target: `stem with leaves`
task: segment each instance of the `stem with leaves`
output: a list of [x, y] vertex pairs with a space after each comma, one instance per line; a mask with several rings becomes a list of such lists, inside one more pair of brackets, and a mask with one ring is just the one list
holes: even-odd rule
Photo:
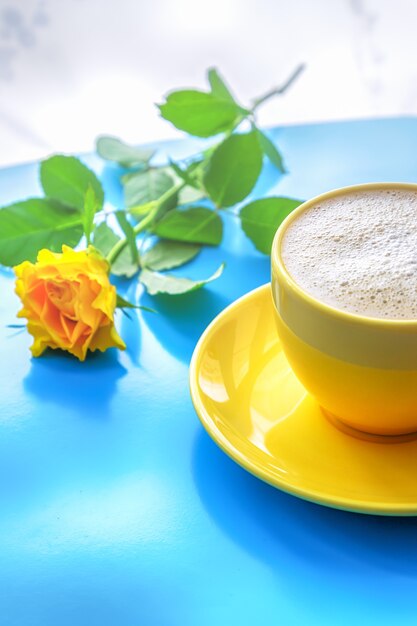
[[[250, 193], [260, 175], [264, 154], [284, 174], [285, 170], [281, 155], [276, 146], [265, 133], [257, 127], [256, 114], [259, 108], [273, 97], [284, 94], [304, 70], [304, 65], [299, 65], [284, 83], [253, 100], [252, 105], [248, 108], [241, 106], [235, 99], [226, 83], [215, 69], [210, 69], [208, 75], [211, 91], [207, 93], [190, 90], [171, 92], [160, 107], [161, 115], [179, 129], [200, 137], [211, 137], [220, 134], [222, 139], [186, 162], [170, 161], [171, 173], [182, 180], [180, 184], [173, 182], [171, 187], [164, 191], [163, 168], [158, 169], [143, 162], [136, 176], [131, 174], [123, 180], [127, 204], [136, 204], [139, 197], [141, 204], [133, 207], [132, 212], [140, 215], [148, 210], [148, 203], [153, 203], [149, 211], [133, 228], [134, 235], [146, 232], [163, 237], [154, 249], [166, 253], [165, 267], [174, 267], [180, 257], [186, 263], [192, 256], [186, 250], [187, 245], [217, 245], [221, 239], [222, 221], [220, 214], [226, 214]], [[268, 215], [264, 227], [260, 226], [257, 220], [253, 220], [250, 206], [243, 221], [239, 209], [232, 209], [234, 217], [240, 221], [245, 232], [262, 252], [268, 248], [272, 229], [275, 230], [286, 210], [286, 199], [274, 198], [265, 209], [274, 214]], [[174, 199], [184, 189], [191, 189], [212, 202], [215, 210], [195, 207], [180, 203], [166, 211], [160, 211], [166, 202]], [[114, 263], [129, 243], [126, 238], [116, 242], [107, 255], [108, 262]], [[149, 194], [142, 195], [142, 182], [149, 176]], [[103, 152], [103, 142], [107, 138], [102, 138], [98, 144], [99, 153], [105, 158], [112, 156]], [[241, 125], [247, 119], [250, 123], [250, 132], [239, 132]], [[155, 201], [155, 188], [159, 185], [163, 191]], [[140, 260], [140, 267], [144, 267], [149, 279], [149, 269]], [[165, 276], [164, 281], [168, 284], [173, 277]], [[297, 205], [298, 201], [291, 199], [290, 206]], [[123, 152], [127, 147], [120, 143], [119, 148]], [[259, 242], [259, 229], [264, 232]], [[164, 239], [168, 239], [170, 243], [164, 245]], [[159, 289], [163, 281], [158, 278]]]
[[[133, 227], [134, 235], [138, 235], [146, 230], [154, 221], [161, 207], [166, 202], [176, 195], [179, 191], [185, 187], [186, 183], [181, 183], [176, 185], [175, 185], [161, 196], [156, 204], [144, 218], [137, 224]], [[128, 243], [128, 238], [126, 237], [116, 242], [107, 255], [106, 259], [111, 266], [114, 263], [121, 253], [126, 247]]]
[[39, 178], [45, 195], [15, 203], [0, 210], [0, 264], [13, 266], [25, 260], [33, 261], [46, 240], [51, 251], [60, 252], [63, 244], [76, 248], [81, 243], [94, 246], [109, 262], [113, 274], [132, 278], [135, 274], [151, 295], [161, 293], [178, 294], [196, 289], [220, 276], [223, 265], [208, 279], [193, 281], [164, 272], [190, 262], [204, 246], [217, 246], [222, 242], [223, 216], [231, 207], [243, 230], [258, 250], [268, 254], [272, 236], [280, 222], [300, 201], [277, 197], [253, 201], [242, 208], [241, 203], [251, 194], [260, 175], [265, 160], [269, 160], [281, 175], [286, 173], [282, 156], [272, 137], [257, 126], [256, 115], [259, 108], [273, 97], [284, 94], [305, 69], [301, 64], [284, 83], [255, 99], [246, 107], [239, 103], [217, 70], [212, 67], [208, 72], [209, 89], [205, 91], [188, 89], [170, 92], [159, 107], [160, 114], [178, 129], [196, 137], [212, 139], [211, 145], [192, 157], [157, 166], [153, 161], [155, 150], [128, 145], [116, 138], [103, 136], [97, 140], [97, 151], [102, 158], [125, 168], [121, 178], [126, 208], [113, 212], [123, 233], [121, 238], [104, 219], [109, 212], [104, 207], [104, 192], [96, 174], [76, 157], [56, 155], [41, 162]]

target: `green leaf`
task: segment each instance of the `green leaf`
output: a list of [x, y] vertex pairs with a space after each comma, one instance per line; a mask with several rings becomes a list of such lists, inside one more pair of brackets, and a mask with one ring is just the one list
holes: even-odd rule
[[204, 178], [204, 185], [210, 197], [218, 207], [229, 207], [243, 200], [252, 190], [260, 174], [262, 167], [262, 154], [256, 130], [245, 134], [234, 134], [223, 141], [216, 149], [210, 158]]
[[[120, 239], [108, 225], [104, 221], [95, 228], [93, 243], [96, 248], [101, 252], [103, 256], [107, 255], [113, 247]], [[131, 250], [127, 247], [125, 247], [111, 266], [111, 273], [117, 276], [123, 276], [129, 278], [136, 274], [138, 271], [138, 265], [132, 261]]]
[[223, 263], [212, 276], [204, 280], [195, 281], [187, 278], [177, 277], [170, 274], [161, 274], [147, 269], [143, 269], [139, 277], [140, 282], [145, 286], [150, 295], [162, 294], [179, 295], [194, 291], [215, 280], [222, 274], [224, 267]]
[[208, 79], [211, 89], [211, 93], [215, 96], [221, 99], [227, 100], [236, 103], [229, 89], [215, 67], [208, 70]]
[[138, 205], [131, 207], [127, 210], [129, 214], [136, 218], [137, 217], [139, 218], [144, 216], [148, 214], [151, 210], [155, 208], [157, 203], [156, 201], [152, 201], [147, 203]]
[[97, 210], [98, 205], [98, 201], [94, 191], [90, 183], [85, 194], [84, 204], [83, 223], [84, 231], [87, 241], [89, 245], [94, 223], [94, 217]]
[[85, 195], [90, 184], [93, 189], [97, 199], [97, 210], [101, 210], [104, 200], [104, 193], [100, 182], [94, 173], [75, 157], [60, 155], [55, 155], [43, 161], [40, 167], [40, 178], [42, 186], [46, 196], [54, 199], [67, 206], [83, 211], [84, 205]]
[[119, 308], [137, 308], [137, 306], [123, 298], [118, 292], [116, 295], [116, 307]]
[[25, 260], [35, 261], [39, 250], [47, 248], [55, 252], [60, 252], [63, 244], [73, 247], [78, 244], [83, 234], [83, 216], [76, 211], [68, 208], [51, 199], [32, 198], [8, 206], [0, 210], [0, 263], [7, 266], [13, 266]]
[[242, 208], [240, 212], [240, 216], [242, 228], [245, 233], [251, 240], [257, 249], [264, 254], [270, 254], [273, 239], [276, 231], [281, 223], [296, 207], [300, 205], [303, 201], [284, 197], [269, 197], [252, 202]]
[[213, 94], [195, 90], [181, 90], [172, 92], [166, 97], [166, 102], [159, 106], [162, 117], [169, 121], [177, 128], [195, 136], [204, 137], [209, 137], [234, 128], [239, 121], [249, 114], [247, 110], [242, 108], [234, 102], [220, 98]]
[[183, 210], [176, 209], [168, 212], [153, 228], [153, 233], [163, 238], [178, 241], [214, 245], [219, 245], [222, 239], [223, 227], [222, 221], [218, 214], [214, 211], [204, 207], [193, 207]]
[[130, 171], [120, 176], [120, 181], [123, 186], [125, 186], [129, 180], [135, 177], [138, 173], [138, 171]]
[[103, 256], [106, 256], [111, 249], [120, 239], [112, 229], [108, 226], [106, 222], [101, 222], [96, 228], [94, 232], [93, 243], [96, 248], [101, 252]]
[[180, 190], [179, 195], [179, 199], [178, 203], [182, 205], [187, 204], [194, 203], [199, 201], [206, 197], [206, 194], [204, 190], [198, 189], [194, 187], [187, 186]]
[[[125, 173], [120, 176], [120, 181], [124, 187], [128, 181], [137, 177], [139, 173], [143, 173], [143, 170], [139, 171], [137, 169], [133, 171], [129, 171]], [[172, 177], [173, 173], [172, 169], [170, 165], [166, 165], [162, 166], [157, 166], [148, 168], [151, 170], [156, 170], [161, 173], [167, 174], [168, 176]]]
[[179, 164], [171, 160], [170, 161], [170, 165], [172, 169], [178, 177], [181, 180], [191, 187], [199, 188], [199, 184], [197, 180], [193, 175], [193, 173], [204, 161], [195, 162], [186, 168], [182, 169]]
[[268, 136], [258, 129], [257, 131], [261, 148], [263, 152], [269, 159], [277, 168], [280, 172], [285, 173], [286, 171], [283, 161], [283, 159], [280, 153], [274, 143], [270, 140]]
[[117, 162], [119, 164], [124, 167], [146, 167], [155, 152], [154, 150], [146, 148], [138, 148], [127, 144], [115, 137], [111, 136], [101, 136], [97, 138], [96, 145], [96, 150], [100, 157], [106, 160]]
[[170, 165], [178, 180], [185, 182], [187, 184], [179, 190], [179, 204], [186, 204], [198, 201], [207, 196], [204, 189], [203, 190], [202, 179], [204, 162], [203, 158], [193, 162], [184, 169], [181, 168], [179, 164], [172, 161], [170, 161]]
[[127, 207], [133, 207], [137, 205], [142, 205], [158, 199], [173, 186], [173, 180], [169, 175], [156, 169], [152, 169], [147, 171], [138, 173], [128, 179], [124, 186], [124, 190], [125, 202]]
[[184, 265], [195, 257], [199, 253], [201, 249], [200, 245], [164, 240], [160, 240], [142, 256], [142, 266], [155, 271], [167, 270]]
[[126, 309], [124, 308], [142, 310], [149, 312], [155, 313], [156, 311], [153, 309], [141, 305], [137, 305], [130, 302], [125, 299], [117, 293], [116, 298], [116, 306], [117, 308]]
[[139, 255], [136, 240], [136, 235], [134, 230], [132, 226], [127, 219], [126, 214], [122, 211], [117, 211], [115, 214], [117, 220], [127, 240], [128, 246], [130, 250], [132, 263], [139, 266]]
[[164, 215], [174, 209], [178, 204], [178, 191], [172, 195], [164, 201], [158, 203], [159, 205], [153, 217], [154, 223], [161, 219]]

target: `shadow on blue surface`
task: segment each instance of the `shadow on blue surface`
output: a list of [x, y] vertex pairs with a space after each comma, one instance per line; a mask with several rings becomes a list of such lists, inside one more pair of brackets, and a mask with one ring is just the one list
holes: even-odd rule
[[141, 320], [139, 319], [136, 311], [132, 310], [126, 313], [118, 312], [119, 317], [116, 320], [116, 325], [126, 344], [126, 353], [128, 356], [133, 366], [141, 367], [140, 361], [141, 345]]
[[172, 356], [185, 363], [189, 362], [196, 343], [198, 339], [208, 324], [229, 302], [227, 298], [218, 293], [206, 289], [175, 297], [162, 295], [143, 298], [143, 304], [157, 309], [158, 314], [147, 314], [146, 319], [146, 324], [158, 341]]
[[85, 362], [81, 363], [74, 357], [59, 350], [49, 350], [39, 359], [32, 359], [30, 371], [23, 382], [24, 389], [41, 401], [54, 403], [59, 407], [68, 407], [77, 409], [80, 415], [102, 418], [106, 416], [106, 408], [117, 389], [117, 383], [119, 379], [126, 375], [127, 371], [118, 360], [118, 355], [116, 349], [110, 349], [104, 353], [96, 352], [89, 354]]
[[8, 267], [2, 266], [0, 264], [0, 275], [5, 277], [8, 278], [14, 278], [15, 275], [14, 274], [13, 269]]
[[333, 576], [337, 572], [361, 578], [375, 574], [375, 569], [417, 578], [417, 519], [413, 517], [385, 517], [350, 513], [313, 504], [284, 493], [256, 478], [237, 465], [216, 446], [201, 428], [196, 438], [193, 457], [193, 475], [200, 498], [207, 511], [220, 529], [243, 549], [275, 571], [283, 571], [285, 560], [290, 568], [301, 564], [311, 568], [320, 576]]

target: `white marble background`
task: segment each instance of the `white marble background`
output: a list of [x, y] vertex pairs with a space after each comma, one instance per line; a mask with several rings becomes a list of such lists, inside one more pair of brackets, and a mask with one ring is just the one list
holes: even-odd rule
[[38, 158], [55, 151], [78, 152], [92, 149], [97, 133], [111, 133], [133, 142], [144, 142], [178, 135], [176, 130], [159, 118], [153, 105], [167, 90], [182, 86], [204, 86], [204, 70], [211, 65], [219, 67], [243, 102], [282, 82], [298, 63], [306, 61], [307, 69], [288, 94], [266, 105], [261, 114], [261, 122], [266, 125], [307, 121], [417, 113], [417, 1], [411, 0], [150, 0], [0, 0], [0, 166]]

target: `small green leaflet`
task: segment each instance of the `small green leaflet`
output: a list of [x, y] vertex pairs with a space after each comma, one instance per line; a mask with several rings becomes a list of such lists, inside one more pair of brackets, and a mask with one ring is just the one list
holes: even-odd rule
[[216, 97], [222, 99], [227, 100], [236, 104], [236, 103], [229, 89], [220, 75], [216, 68], [210, 68], [208, 71], [208, 79], [211, 89], [211, 93]]
[[134, 304], [130, 302], [125, 299], [118, 293], [117, 292], [116, 299], [116, 307], [119, 308], [137, 308], [137, 305]]
[[117, 220], [127, 240], [128, 246], [130, 250], [132, 263], [138, 267], [139, 267], [139, 255], [136, 240], [136, 235], [134, 230], [132, 226], [129, 222], [126, 216], [126, 213], [122, 211], [117, 211], [115, 214]]
[[163, 238], [179, 241], [211, 245], [219, 245], [222, 239], [223, 229], [222, 220], [216, 212], [210, 209], [203, 207], [192, 207], [183, 210], [177, 209], [169, 211], [161, 220], [157, 222], [153, 229], [153, 233]]
[[242, 208], [240, 212], [240, 216], [242, 228], [245, 233], [251, 240], [257, 249], [261, 252], [270, 255], [273, 239], [276, 231], [282, 222], [296, 207], [300, 205], [303, 201], [284, 197], [269, 197], [252, 202]]
[[211, 156], [204, 178], [204, 185], [210, 197], [218, 207], [229, 207], [243, 200], [252, 190], [260, 174], [262, 167], [262, 153], [257, 132], [252, 131], [244, 134], [233, 134], [220, 144]]
[[157, 312], [153, 309], [141, 305], [137, 305], [130, 302], [125, 299], [117, 293], [116, 298], [116, 307], [122, 309], [132, 309], [143, 310], [147, 312], [151, 312], [153, 313]]
[[[138, 175], [138, 170], [133, 170], [135, 171], [130, 171], [120, 176], [120, 181], [123, 186], [125, 186], [128, 181], [132, 178], [136, 177], [137, 173]], [[142, 170], [141, 170], [139, 171], [144, 171]]]
[[185, 182], [185, 186], [180, 189], [178, 203], [182, 205], [200, 200], [206, 196], [205, 191], [202, 186], [202, 181], [204, 160], [200, 159], [189, 164], [185, 169], [181, 168], [179, 164], [172, 161], [170, 161], [170, 165], [178, 180]]
[[107, 224], [106, 222], [102, 222], [96, 226], [94, 233], [93, 242], [95, 247], [101, 252], [103, 256], [106, 256], [111, 249], [120, 239], [114, 232]]
[[146, 215], [152, 210], [156, 207], [157, 203], [156, 201], [152, 201], [147, 203], [139, 205], [136, 205], [128, 209], [128, 213], [134, 217], [135, 218], [140, 218]]
[[116, 162], [124, 167], [138, 167], [145, 168], [155, 152], [153, 149], [145, 148], [138, 148], [127, 144], [115, 137], [111, 136], [101, 136], [97, 138], [96, 145], [97, 152], [101, 158], [111, 161]]
[[87, 245], [91, 244], [90, 243], [90, 239], [93, 228], [94, 222], [94, 217], [98, 207], [98, 201], [93, 188], [90, 183], [85, 194], [84, 203], [83, 223], [84, 231], [87, 241]]
[[206, 279], [197, 281], [192, 280], [187, 278], [177, 277], [170, 274], [163, 274], [146, 269], [143, 269], [139, 277], [140, 282], [146, 287], [147, 291], [150, 295], [162, 294], [177, 295], [181, 295], [198, 289], [220, 277], [224, 268], [224, 264], [222, 264], [213, 275]]
[[267, 135], [258, 129], [257, 131], [261, 148], [264, 153], [269, 159], [277, 168], [282, 174], [286, 172], [282, 157], [275, 144], [271, 141]]
[[44, 192], [47, 197], [52, 198], [65, 205], [78, 209], [81, 213], [84, 209], [85, 195], [89, 186], [93, 188], [97, 201], [97, 210], [102, 210], [104, 199], [104, 193], [100, 182], [94, 173], [88, 168], [78, 159], [72, 156], [56, 155], [42, 161], [40, 168], [40, 179]]
[[[93, 242], [94, 246], [101, 252], [103, 256], [107, 255], [113, 247], [120, 239], [108, 225], [104, 221], [95, 228]], [[123, 276], [130, 278], [138, 272], [138, 265], [132, 261], [131, 251], [129, 247], [125, 247], [117, 258], [112, 264], [111, 269], [111, 273], [117, 276]]]
[[156, 169], [151, 169], [145, 172], [140, 172], [134, 175], [130, 176], [124, 185], [124, 194], [126, 206], [130, 208], [138, 205], [142, 205], [158, 199], [173, 186], [173, 179], [167, 174]]
[[172, 92], [167, 95], [165, 103], [159, 106], [162, 117], [169, 121], [177, 128], [195, 136], [208, 137], [233, 129], [239, 121], [249, 114], [247, 110], [242, 108], [233, 101], [218, 97], [212, 93], [208, 93], [196, 90], [181, 90]]
[[170, 166], [179, 179], [180, 179], [188, 185], [197, 189], [200, 187], [195, 177], [193, 177], [193, 173], [202, 163], [202, 161], [192, 163], [191, 165], [184, 169], [181, 168], [179, 164], [171, 160], [170, 161]]
[[158, 271], [167, 270], [181, 266], [193, 259], [198, 254], [201, 249], [201, 245], [163, 240], [159, 240], [154, 246], [142, 255], [142, 266], [152, 270]]
[[78, 244], [83, 234], [83, 215], [76, 211], [62, 205], [54, 200], [41, 198], [31, 198], [0, 209], [0, 263], [7, 266], [13, 266], [25, 260], [35, 262], [38, 251], [45, 247], [54, 252], [60, 252], [63, 244], [74, 247]]
[[180, 205], [184, 205], [198, 202], [207, 196], [204, 190], [197, 189], [193, 187], [187, 186], [179, 191], [179, 197], [178, 202]]

